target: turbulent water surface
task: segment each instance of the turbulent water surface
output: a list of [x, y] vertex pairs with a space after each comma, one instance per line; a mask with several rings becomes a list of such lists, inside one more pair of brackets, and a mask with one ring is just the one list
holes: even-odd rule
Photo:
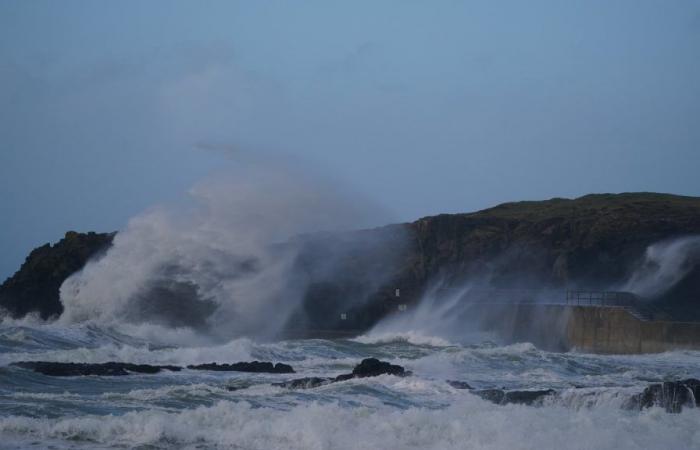
[[[155, 340], [88, 325], [4, 323], [0, 333], [0, 448], [234, 448], [249, 449], [404, 448], [427, 449], [475, 448], [512, 449], [608, 448], [623, 449], [651, 448], [666, 449], [700, 448], [700, 411], [686, 408], [679, 414], [669, 414], [659, 407], [640, 411], [624, 407], [627, 401], [651, 382], [700, 376], [700, 352], [681, 352], [636, 356], [598, 356], [573, 353], [548, 353], [526, 343], [499, 346], [493, 343], [459, 344], [415, 333], [369, 334], [353, 340], [293, 340], [269, 343], [240, 339], [221, 344], [192, 347], [158, 345]], [[116, 377], [50, 377], [8, 365], [21, 360], [88, 362], [117, 361], [183, 365], [195, 363], [257, 360], [290, 363], [298, 373], [289, 375], [188, 371]], [[350, 371], [364, 357], [375, 357], [399, 364], [414, 372], [410, 377], [383, 376], [345, 381], [307, 390], [292, 390], [274, 386], [270, 383], [305, 376], [333, 376]], [[445, 380], [462, 380], [477, 388], [537, 389], [554, 388], [562, 393], [542, 406], [494, 405], [465, 390], [453, 389]]]

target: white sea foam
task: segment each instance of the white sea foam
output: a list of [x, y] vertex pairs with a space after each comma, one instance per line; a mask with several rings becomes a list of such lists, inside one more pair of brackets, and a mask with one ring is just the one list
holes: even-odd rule
[[697, 426], [700, 415], [696, 410], [688, 410], [674, 416], [655, 409], [639, 413], [626, 413], [616, 409], [605, 408], [574, 410], [555, 407], [496, 406], [469, 395], [462, 395], [448, 408], [438, 410], [421, 408], [398, 409], [357, 407], [342, 407], [335, 403], [325, 404], [312, 403], [286, 410], [255, 408], [245, 402], [222, 401], [210, 407], [200, 407], [173, 413], [156, 410], [133, 412], [120, 416], [89, 416], [52, 419], [13, 417], [0, 419], [0, 431], [8, 442], [28, 442], [32, 440], [47, 440], [65, 447], [77, 446], [92, 447], [107, 444], [129, 447], [150, 446], [157, 448], [190, 447], [208, 447], [254, 449], [282, 448], [311, 450], [318, 449], [394, 448], [417, 449], [538, 449], [639, 449], [700, 448], [700, 430]]
[[[60, 293], [65, 310], [59, 320], [64, 324], [93, 323], [114, 327], [126, 324], [162, 325], [167, 328], [185, 327], [223, 340], [241, 336], [271, 337], [279, 332], [302, 300], [309, 278], [309, 273], [299, 274], [295, 265], [303, 240], [290, 237], [322, 231], [337, 231], [365, 226], [382, 215], [377, 207], [348, 194], [334, 184], [290, 167], [249, 162], [229, 173], [203, 180], [190, 190], [190, 208], [154, 208], [131, 219], [127, 227], [116, 235], [112, 246], [104, 256], [91, 262], [63, 283]], [[332, 272], [334, 256], [324, 261], [325, 270]], [[339, 241], [333, 255], [343, 252]], [[173, 344], [183, 343], [176, 333]], [[161, 341], [169, 335], [162, 333]]]
[[454, 345], [447, 340], [440, 337], [426, 335], [419, 331], [406, 331], [404, 332], [381, 332], [362, 335], [353, 339], [353, 341], [366, 344], [383, 344], [397, 342], [404, 342], [416, 345], [425, 345], [435, 347], [445, 347]]
[[633, 387], [616, 387], [612, 388], [587, 388], [567, 389], [560, 391], [556, 396], [552, 396], [544, 400], [546, 405], [555, 405], [577, 410], [604, 407], [614, 409], [618, 409], [626, 407], [634, 396], [640, 392], [639, 388]]
[[207, 347], [185, 347], [153, 349], [146, 345], [137, 347], [128, 345], [110, 344], [94, 348], [87, 348], [83, 347], [72, 349], [41, 352], [11, 353], [0, 354], [0, 363], [5, 364], [21, 360], [90, 363], [101, 363], [111, 361], [121, 361], [133, 363], [152, 364], [168, 364], [181, 365], [196, 364], [212, 362], [227, 363], [250, 360], [253, 343], [248, 339], [243, 338], [233, 340], [225, 344]]

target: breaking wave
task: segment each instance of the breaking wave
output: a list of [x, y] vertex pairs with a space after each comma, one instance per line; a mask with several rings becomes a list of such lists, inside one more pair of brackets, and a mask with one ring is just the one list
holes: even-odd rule
[[[355, 229], [378, 219], [378, 208], [348, 195], [329, 183], [287, 168], [247, 166], [233, 173], [210, 178], [191, 189], [187, 206], [154, 208], [130, 220], [126, 229], [118, 233], [106, 255], [87, 264], [85, 268], [65, 281], [61, 288], [61, 301], [66, 309], [59, 320], [62, 324], [91, 323], [114, 328], [129, 327], [127, 333], [179, 343], [208, 339], [222, 341], [242, 336], [269, 338], [275, 336], [299, 306], [310, 280], [309, 273], [299, 271], [295, 265], [304, 240], [290, 237], [322, 231]], [[323, 266], [332, 270], [333, 260], [325, 260]], [[338, 253], [344, 248], [338, 243]]]
[[534, 409], [523, 406], [496, 406], [468, 394], [462, 394], [451, 406], [440, 410], [413, 408], [400, 410], [384, 407], [347, 408], [335, 403], [297, 406], [287, 411], [265, 408], [255, 408], [246, 402], [221, 401], [213, 405], [179, 412], [153, 411], [137, 411], [118, 416], [93, 416], [74, 418], [47, 419], [18, 417], [0, 419], [0, 433], [19, 442], [29, 438], [53, 444], [58, 448], [87, 448], [107, 442], [117, 446], [163, 448], [181, 447], [196, 448], [202, 447], [260, 449], [280, 448], [295, 449], [355, 449], [360, 435], [367, 447], [377, 448], [436, 449], [580, 449], [603, 448], [628, 449], [649, 448], [697, 448], [700, 444], [700, 432], [697, 427], [697, 413], [690, 411], [672, 416], [655, 409], [639, 414], [626, 414], [612, 408], [573, 410], [556, 407]]

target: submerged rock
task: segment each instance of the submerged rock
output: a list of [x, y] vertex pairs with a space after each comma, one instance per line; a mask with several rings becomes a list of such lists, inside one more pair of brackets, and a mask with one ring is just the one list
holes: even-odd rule
[[254, 361], [252, 362], [241, 362], [230, 364], [220, 364], [214, 363], [195, 365], [188, 365], [186, 368], [196, 370], [225, 371], [250, 372], [255, 373], [296, 373], [290, 365], [280, 363], [274, 364], [270, 362], [264, 362]]
[[455, 380], [447, 380], [446, 382], [452, 387], [456, 389], [466, 389], [470, 390], [473, 389], [467, 382]]
[[555, 394], [556, 393], [553, 389], [539, 390], [520, 390], [506, 391], [502, 389], [487, 389], [483, 390], [473, 391], [473, 393], [483, 399], [500, 405], [509, 404], [537, 405], [541, 405], [546, 398]]
[[274, 386], [293, 389], [306, 389], [318, 387], [327, 384], [337, 381], [333, 378], [317, 377], [305, 377], [303, 378], [295, 379], [283, 382], [277, 383], [273, 383], [273, 387]]
[[[652, 384], [645, 388], [643, 392], [628, 397], [621, 405], [622, 409], [639, 410], [654, 407], [660, 407], [671, 413], [680, 413], [684, 407], [700, 407], [700, 379], [687, 379], [686, 380], [670, 381]], [[512, 404], [519, 404], [533, 406], [541, 406], [547, 398], [561, 395], [553, 389], [535, 390], [507, 390], [499, 388], [475, 390], [467, 383], [463, 381], [446, 380], [446, 382], [455, 389], [467, 389], [483, 399], [499, 405]], [[593, 396], [596, 392], [585, 392], [579, 395]], [[576, 386], [575, 390], [581, 389], [580, 385]]]
[[687, 380], [671, 381], [653, 384], [649, 386], [640, 394], [633, 399], [633, 403], [640, 409], [655, 407], [663, 407], [667, 412], [674, 413], [678, 413], [682, 411], [683, 407], [693, 407], [700, 406], [699, 398], [700, 392], [700, 380], [696, 379], [685, 379]]
[[89, 375], [108, 376], [124, 376], [133, 373], [153, 374], [158, 373], [162, 370], [177, 371], [182, 369], [177, 366], [165, 365], [161, 366], [155, 365], [123, 363], [119, 362], [95, 363], [70, 363], [56, 362], [34, 361], [13, 362], [11, 365], [31, 370], [35, 372], [50, 376], [85, 376]]
[[385, 374], [400, 376], [409, 376], [411, 372], [405, 370], [402, 366], [390, 364], [390, 363], [373, 358], [368, 358], [361, 361], [353, 370], [351, 374], [341, 374], [334, 378], [314, 377], [308, 377], [291, 380], [279, 383], [273, 383], [273, 385], [287, 388], [298, 389], [304, 389], [313, 388], [327, 384], [349, 380], [355, 378], [360, 378], [373, 377]]

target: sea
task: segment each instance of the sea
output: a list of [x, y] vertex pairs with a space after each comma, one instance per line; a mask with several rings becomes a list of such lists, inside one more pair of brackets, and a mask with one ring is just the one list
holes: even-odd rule
[[[643, 355], [595, 355], [574, 351], [562, 353], [544, 351], [527, 342], [503, 344], [485, 337], [456, 342], [417, 331], [369, 332], [356, 338], [336, 339], [257, 340], [241, 337], [222, 342], [164, 343], [158, 333], [144, 334], [122, 327], [7, 320], [0, 327], [0, 448], [103, 449], [496, 449], [700, 449], [700, 410], [688, 407], [676, 415], [657, 407], [642, 409], [629, 407], [630, 400], [653, 382], [700, 377], [700, 352], [682, 351]], [[122, 362], [181, 365], [259, 360], [292, 364], [296, 374], [269, 374], [191, 370], [122, 376], [51, 377], [10, 365], [14, 362], [31, 360], [73, 362]], [[370, 357], [401, 365], [413, 373], [405, 378], [389, 375], [343, 381], [309, 389], [291, 389], [272, 385], [278, 382], [306, 376], [328, 377], [350, 372], [362, 359]], [[447, 380], [464, 381], [476, 389], [536, 390], [553, 388], [558, 393], [537, 406], [490, 403], [469, 390], [452, 387]]]

